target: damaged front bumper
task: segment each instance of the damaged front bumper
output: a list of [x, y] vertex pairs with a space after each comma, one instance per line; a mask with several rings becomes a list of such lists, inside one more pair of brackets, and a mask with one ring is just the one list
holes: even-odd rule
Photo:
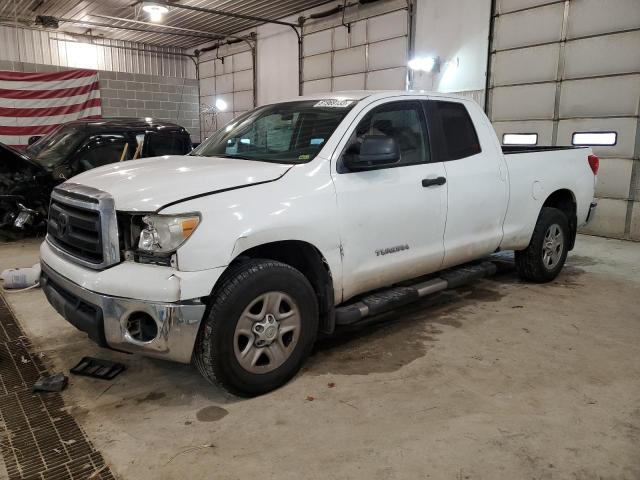
[[[71, 263], [54, 253], [45, 242], [41, 248], [41, 286], [49, 302], [64, 318], [101, 346], [117, 350], [165, 359], [182, 363], [189, 363], [206, 306], [199, 298], [209, 295], [219, 274], [218, 270], [184, 273], [169, 268], [143, 265], [120, 265], [101, 271], [93, 271]], [[146, 322], [146, 327], [140, 328], [140, 318]], [[192, 297], [184, 298], [185, 294], [197, 294]]]
[[[183, 363], [190, 363], [201, 320], [206, 307], [200, 301], [191, 301], [175, 303], [164, 303], [109, 296], [96, 293], [83, 288], [52, 270], [46, 263], [42, 262], [41, 286], [48, 300], [58, 313], [78, 329], [87, 333], [89, 337], [101, 346], [132, 353], [138, 353]], [[142, 316], [157, 324], [149, 337], [136, 338], [139, 328], [133, 329], [131, 320]]]

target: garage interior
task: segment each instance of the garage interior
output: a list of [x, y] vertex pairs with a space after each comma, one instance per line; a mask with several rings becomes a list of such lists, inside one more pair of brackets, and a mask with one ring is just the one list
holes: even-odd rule
[[[318, 341], [300, 372], [283, 387], [251, 399], [239, 397], [205, 381], [193, 366], [101, 348], [57, 313], [39, 287], [11, 290], [6, 281], [0, 299], [0, 479], [334, 478], [339, 479], [640, 479], [640, 37], [639, 0], [309, 0], [244, 2], [237, 0], [156, 0], [152, 1], [0, 0], [0, 120], [0, 142], [22, 151], [32, 135], [49, 134], [50, 122], [25, 123], [8, 111], [16, 106], [2, 95], [18, 77], [26, 83], [42, 77], [18, 75], [93, 71], [92, 102], [84, 114], [65, 110], [57, 124], [85, 117], [115, 117], [178, 124], [196, 146], [254, 108], [303, 97], [346, 91], [410, 90], [454, 94], [477, 103], [486, 113], [502, 145], [590, 147], [599, 160], [595, 193], [596, 215], [581, 228], [561, 274], [550, 283], [526, 283], [517, 276], [512, 251], [497, 253], [498, 273], [470, 284], [441, 292], [379, 315], [367, 326], [346, 328]], [[38, 265], [44, 232], [0, 243], [0, 271]], [[124, 363], [127, 368], [111, 381], [69, 374], [84, 356]], [[69, 383], [60, 393], [31, 392], [38, 377], [63, 371]], [[134, 144], [127, 158], [138, 158]], [[169, 178], [167, 188], [179, 188]]]

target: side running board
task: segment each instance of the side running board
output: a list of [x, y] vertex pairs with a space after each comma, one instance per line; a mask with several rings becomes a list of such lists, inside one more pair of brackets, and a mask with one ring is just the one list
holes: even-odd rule
[[356, 324], [367, 317], [383, 313], [411, 303], [425, 296], [444, 290], [458, 287], [478, 280], [484, 277], [495, 274], [498, 269], [495, 263], [488, 261], [464, 266], [442, 272], [439, 277], [409, 286], [395, 287], [366, 296], [356, 302], [336, 308], [336, 326], [347, 326]]

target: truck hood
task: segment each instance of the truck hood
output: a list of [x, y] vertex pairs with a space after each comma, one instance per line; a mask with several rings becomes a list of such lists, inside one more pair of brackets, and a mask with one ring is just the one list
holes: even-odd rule
[[181, 156], [163, 156], [112, 164], [90, 170], [72, 178], [69, 182], [89, 186], [107, 192], [113, 196], [117, 210], [126, 211], [156, 211], [167, 205], [190, 197], [210, 194], [229, 189], [240, 188], [264, 182], [276, 180], [281, 177], [290, 169], [292, 165], [256, 161], [215, 157]]

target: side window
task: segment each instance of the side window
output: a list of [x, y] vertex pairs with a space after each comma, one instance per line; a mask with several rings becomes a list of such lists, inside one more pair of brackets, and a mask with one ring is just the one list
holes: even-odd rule
[[435, 123], [437, 128], [440, 132], [441, 143], [439, 151], [441, 161], [456, 160], [475, 155], [481, 152], [481, 148], [475, 128], [466, 108], [462, 103], [441, 101], [429, 101], [430, 106], [429, 111], [430, 121]]
[[124, 137], [120, 135], [104, 135], [91, 137], [86, 145], [79, 154], [76, 161], [77, 167], [79, 172], [120, 161], [124, 153], [124, 160], [128, 160], [132, 158], [132, 153]]
[[430, 162], [430, 152], [426, 130], [426, 126], [422, 109], [420, 103], [415, 101], [401, 101], [382, 105], [371, 110], [358, 124], [347, 146], [347, 150], [355, 144], [361, 144], [365, 137], [372, 135], [378, 136], [382, 135], [395, 138], [400, 151], [400, 161], [393, 166], [400, 166], [426, 163]]
[[167, 135], [154, 133], [147, 135], [146, 156], [150, 157], [166, 155], [179, 155], [187, 153], [188, 149], [186, 145], [186, 140], [183, 136], [178, 134], [172, 135]]

